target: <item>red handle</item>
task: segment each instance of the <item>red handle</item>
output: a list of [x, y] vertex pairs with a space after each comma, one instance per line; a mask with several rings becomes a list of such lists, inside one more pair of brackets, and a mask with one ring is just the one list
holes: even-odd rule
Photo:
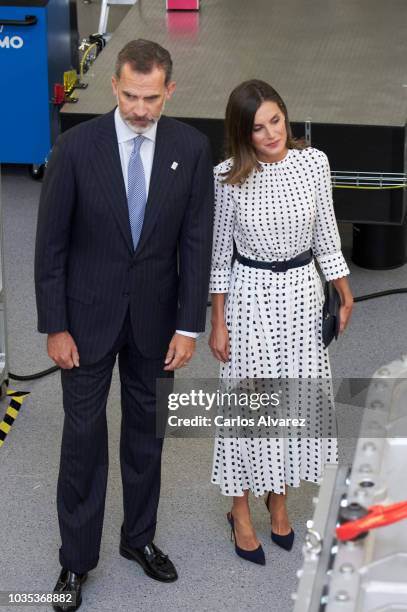
[[64, 103], [65, 99], [65, 94], [64, 85], [56, 83], [54, 85], [54, 94], [53, 103], [56, 105], [61, 105]]
[[349, 521], [336, 528], [336, 536], [339, 540], [344, 541], [353, 539], [359, 535], [369, 530], [397, 522], [403, 519], [407, 518], [407, 501], [403, 501], [387, 506], [379, 505], [371, 506], [368, 510], [368, 515], [354, 521]]

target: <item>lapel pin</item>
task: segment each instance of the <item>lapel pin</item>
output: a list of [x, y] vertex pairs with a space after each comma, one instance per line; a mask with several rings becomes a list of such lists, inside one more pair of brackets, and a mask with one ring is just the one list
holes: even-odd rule
[[173, 170], [176, 170], [178, 166], [178, 162], [176, 162], [174, 161], [171, 166], [172, 171]]

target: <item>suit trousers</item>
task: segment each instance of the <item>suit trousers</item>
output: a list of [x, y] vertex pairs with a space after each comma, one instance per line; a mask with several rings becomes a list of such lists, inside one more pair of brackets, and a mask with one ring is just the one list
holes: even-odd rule
[[98, 562], [103, 523], [108, 472], [108, 439], [106, 407], [113, 369], [117, 355], [121, 387], [121, 407], [120, 462], [123, 491], [123, 513], [122, 538], [131, 547], [141, 547], [153, 540], [156, 524], [160, 487], [162, 439], [156, 435], [156, 379], [161, 378], [173, 378], [173, 372], [163, 371], [164, 359], [149, 359], [142, 356], [138, 350], [132, 334], [129, 312], [127, 312], [120, 334], [109, 353], [97, 363], [61, 371], [64, 417], [59, 474], [57, 488], [57, 507], [62, 545], [58, 553], [61, 566], [77, 573], [83, 573], [95, 568]]

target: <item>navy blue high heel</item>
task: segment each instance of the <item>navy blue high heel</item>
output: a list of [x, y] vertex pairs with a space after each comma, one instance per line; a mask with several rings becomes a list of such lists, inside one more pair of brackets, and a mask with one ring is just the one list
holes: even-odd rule
[[237, 555], [246, 560], [260, 565], [265, 565], [266, 562], [264, 552], [262, 548], [261, 543], [256, 549], [252, 550], [246, 550], [242, 549], [237, 545], [234, 524], [234, 519], [232, 514], [229, 511], [227, 514], [227, 519], [231, 527], [231, 541], [234, 537], [235, 545], [235, 550]]
[[282, 548], [286, 550], [286, 551], [290, 551], [292, 548], [294, 540], [294, 534], [293, 528], [289, 533], [285, 535], [281, 535], [277, 534], [272, 531], [271, 532], [271, 537], [272, 541]]
[[[281, 535], [274, 533], [271, 529], [271, 540], [286, 551], [290, 551], [292, 548], [295, 534], [293, 529], [291, 527], [291, 531], [285, 535]], [[270, 513], [270, 509], [268, 504], [270, 496], [270, 491], [266, 499], [265, 498], [265, 503], [268, 510]]]

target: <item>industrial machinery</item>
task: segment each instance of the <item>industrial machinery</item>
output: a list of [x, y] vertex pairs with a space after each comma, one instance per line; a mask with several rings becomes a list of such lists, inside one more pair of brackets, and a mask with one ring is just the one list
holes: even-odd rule
[[293, 595], [295, 612], [399, 612], [407, 610], [407, 522], [407, 481], [405, 474], [407, 463], [407, 356], [379, 369], [374, 375], [368, 389], [367, 400], [352, 468], [332, 466], [327, 467], [322, 481], [313, 519], [307, 523], [308, 529], [303, 549], [304, 559], [303, 567], [298, 572], [299, 582], [297, 592]]
[[84, 75], [96, 59], [99, 54], [105, 46], [108, 38], [103, 34], [96, 33], [89, 35], [87, 39], [83, 39], [79, 47], [80, 56], [79, 67], [79, 81], [77, 80], [74, 86], [78, 86], [78, 81], [81, 88], [86, 88], [86, 85], [82, 81]]
[[40, 177], [54, 140], [59, 130], [58, 117], [58, 106], [54, 104], [54, 86], [63, 83], [65, 70], [76, 69], [78, 61], [76, 15], [76, 3], [72, 0], [2, 0], [0, 7], [0, 67], [4, 85], [0, 101], [1, 130], [0, 149], [0, 163], [13, 163], [30, 164], [34, 178]]

